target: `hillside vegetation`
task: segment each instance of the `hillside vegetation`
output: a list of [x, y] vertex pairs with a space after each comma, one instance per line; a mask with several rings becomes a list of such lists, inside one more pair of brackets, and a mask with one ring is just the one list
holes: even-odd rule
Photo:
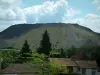
[[14, 25], [8, 28], [0, 33], [0, 41], [3, 41], [1, 42], [0, 43], [0, 48], [7, 47], [12, 47], [20, 49], [25, 40], [28, 40], [29, 44], [31, 48], [38, 48], [39, 46], [40, 41], [43, 33], [46, 29], [47, 30], [50, 36], [50, 39], [52, 44], [52, 48], [58, 48], [56, 49], [61, 48], [69, 48], [73, 46], [77, 47], [86, 46], [96, 46], [100, 45], [100, 34], [96, 33], [89, 29], [85, 27], [83, 27], [77, 24], [73, 24], [57, 23], [49, 23], [45, 24], [24, 24]]

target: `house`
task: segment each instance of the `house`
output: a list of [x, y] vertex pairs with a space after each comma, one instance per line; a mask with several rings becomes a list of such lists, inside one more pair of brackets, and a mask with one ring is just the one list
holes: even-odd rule
[[84, 53], [86, 52], [82, 51], [80, 52], [79, 52], [72, 56], [71, 58], [75, 63], [76, 61], [76, 63], [80, 70], [78, 71], [83, 75], [100, 75], [98, 63], [97, 65], [96, 61], [92, 61], [88, 59], [88, 56]]
[[78, 72], [78, 68], [75, 62], [73, 61], [69, 58], [49, 58], [50, 63], [51, 62], [54, 62], [60, 65], [65, 66], [69, 69], [70, 73], [71, 72], [77, 73]]
[[75, 61], [78, 67], [79, 67], [79, 71], [81, 75], [100, 75], [100, 72], [98, 70], [99, 68], [96, 62], [96, 61], [83, 60], [77, 60], [79, 61]]
[[83, 75], [100, 75], [99, 68], [96, 62], [97, 61], [85, 60], [79, 60], [75, 61], [69, 58], [50, 58], [50, 60], [49, 58], [50, 62], [54, 62], [60, 65], [66, 66], [70, 71], [72, 73], [77, 73]]
[[13, 64], [11, 65], [5, 69], [1, 70], [0, 71], [0, 75], [34, 75], [32, 74], [36, 75], [37, 75], [37, 74], [39, 70], [36, 68], [35, 68], [33, 64]]

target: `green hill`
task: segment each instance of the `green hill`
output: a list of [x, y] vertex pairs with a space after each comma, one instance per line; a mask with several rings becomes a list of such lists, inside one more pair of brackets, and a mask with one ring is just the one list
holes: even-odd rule
[[20, 49], [22, 45], [24, 42], [24, 40], [28, 40], [29, 44], [30, 44], [31, 48], [37, 48], [39, 45], [42, 35], [44, 31], [44, 30], [48, 30], [49, 36], [50, 34], [50, 38], [52, 45], [52, 47], [61, 48], [68, 48], [72, 46], [78, 47], [85, 46], [95, 46], [100, 45], [100, 34], [98, 33], [96, 33], [89, 29], [85, 27], [81, 26], [77, 24], [73, 24], [57, 23], [48, 23], [44, 24], [22, 24], [14, 25], [8, 28], [2, 32], [0, 34], [0, 39], [4, 41], [0, 42], [0, 48], [7, 47], [12, 47], [12, 46], [16, 48]]

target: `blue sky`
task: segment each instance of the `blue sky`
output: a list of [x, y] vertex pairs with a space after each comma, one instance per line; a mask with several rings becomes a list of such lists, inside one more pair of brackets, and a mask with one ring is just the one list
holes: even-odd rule
[[[100, 12], [99, 10], [98, 12], [96, 8], [98, 8], [96, 6], [92, 4], [93, 0], [65, 0], [68, 1], [69, 6], [75, 9], [77, 9], [83, 12], [83, 15], [81, 16], [83, 16], [88, 13], [90, 13], [99, 14]], [[47, 1], [54, 1], [55, 2], [60, 0], [22, 0], [22, 4], [21, 7], [24, 8], [30, 7], [34, 5], [40, 5]]]
[[77, 23], [81, 25], [89, 28], [96, 32], [99, 32], [100, 34], [100, 28], [99, 30], [100, 26], [100, 0], [0, 0], [0, 30], [1, 31], [14, 24], [25, 23], [50, 23], [54, 22], [59, 23], [57, 22], [68, 23]]

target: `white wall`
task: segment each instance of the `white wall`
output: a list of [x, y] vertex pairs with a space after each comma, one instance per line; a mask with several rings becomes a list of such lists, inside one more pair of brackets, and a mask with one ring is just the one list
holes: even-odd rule
[[92, 75], [92, 69], [86, 69], [86, 75]]
[[97, 70], [96, 75], [100, 75], [100, 71], [99, 73]]
[[[86, 69], [86, 74], [84, 75], [92, 75], [92, 69]], [[100, 71], [99, 73], [97, 70], [96, 68], [96, 74], [94, 75], [100, 75]], [[82, 68], [80, 71], [81, 75], [82, 75]]]

